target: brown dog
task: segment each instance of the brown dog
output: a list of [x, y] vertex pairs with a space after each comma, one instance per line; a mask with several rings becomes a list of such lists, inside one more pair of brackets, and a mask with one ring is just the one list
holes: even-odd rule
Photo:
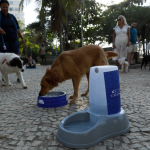
[[[91, 67], [94, 66], [108, 65], [108, 59], [118, 56], [118, 54], [114, 52], [110, 51], [111, 52], [104, 52], [104, 50], [98, 46], [96, 45], [88, 45], [75, 50], [67, 51], [66, 51], [59, 55], [57, 59], [54, 62], [51, 67], [51, 71], [49, 68], [47, 68], [46, 73], [43, 77], [41, 81], [41, 89], [39, 95], [39, 96], [43, 96], [47, 94], [50, 90], [59, 85], [57, 84], [60, 83], [66, 80], [71, 79], [72, 79], [74, 89], [74, 93], [73, 96], [68, 97], [73, 99], [72, 100], [71, 103], [74, 103], [78, 97], [79, 85], [82, 78], [85, 74], [86, 74], [88, 81], [89, 79], [89, 72]], [[89, 90], [89, 87], [86, 92], [80, 95], [85, 96], [88, 94]]]

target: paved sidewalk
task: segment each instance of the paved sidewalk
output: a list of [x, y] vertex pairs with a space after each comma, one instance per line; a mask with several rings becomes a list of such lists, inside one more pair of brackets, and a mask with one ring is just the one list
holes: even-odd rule
[[[37, 97], [40, 89], [40, 81], [46, 70], [46, 66], [38, 66], [37, 65], [38, 69], [28, 69], [23, 73], [26, 84], [28, 87], [28, 89], [23, 89], [21, 85], [16, 82], [16, 75], [10, 75], [10, 80], [13, 86], [5, 87], [0, 85], [0, 150], [69, 150], [71, 149], [62, 145], [56, 140], [56, 136], [58, 125], [61, 120], [67, 116], [76, 112], [84, 109], [88, 107], [89, 97], [79, 97], [76, 103], [71, 105], [66, 105], [66, 106], [54, 109], [50, 109], [40, 108], [36, 106], [37, 101]], [[125, 110], [129, 119], [131, 128], [129, 133], [124, 135], [109, 139], [114, 142], [116, 146], [116, 150], [150, 150], [150, 70], [131, 69], [129, 74], [124, 73], [120, 73], [121, 96], [122, 106]], [[71, 80], [69, 80], [64, 82], [58, 87], [53, 90], [62, 90], [67, 92], [67, 96], [73, 93], [73, 89]], [[105, 141], [94, 147], [90, 148], [90, 150], [113, 150], [113, 143]], [[80, 89], [80, 93], [84, 92], [87, 87], [87, 82], [85, 77], [81, 80]]]

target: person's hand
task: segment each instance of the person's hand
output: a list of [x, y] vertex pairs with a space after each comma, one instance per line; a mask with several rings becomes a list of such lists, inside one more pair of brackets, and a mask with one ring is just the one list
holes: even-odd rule
[[116, 47], [113, 43], [113, 48], [117, 48]]
[[0, 29], [0, 34], [6, 34], [4, 30], [1, 28]]
[[130, 46], [130, 42], [128, 42], [126, 46], [129, 47]]
[[25, 41], [26, 40], [22, 39], [23, 45], [24, 48], [26, 44], [25, 45]]

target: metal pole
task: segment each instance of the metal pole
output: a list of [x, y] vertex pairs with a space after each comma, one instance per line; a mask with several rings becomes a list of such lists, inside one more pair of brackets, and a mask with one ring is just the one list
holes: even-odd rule
[[83, 28], [82, 15], [82, 8], [81, 10], [81, 47], [83, 47]]

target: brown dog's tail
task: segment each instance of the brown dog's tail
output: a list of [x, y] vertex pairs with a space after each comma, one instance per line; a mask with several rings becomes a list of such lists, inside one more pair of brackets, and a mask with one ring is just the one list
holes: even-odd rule
[[118, 53], [111, 51], [107, 51], [106, 54], [107, 59], [114, 58], [112, 57], [117, 57], [118, 55]]

